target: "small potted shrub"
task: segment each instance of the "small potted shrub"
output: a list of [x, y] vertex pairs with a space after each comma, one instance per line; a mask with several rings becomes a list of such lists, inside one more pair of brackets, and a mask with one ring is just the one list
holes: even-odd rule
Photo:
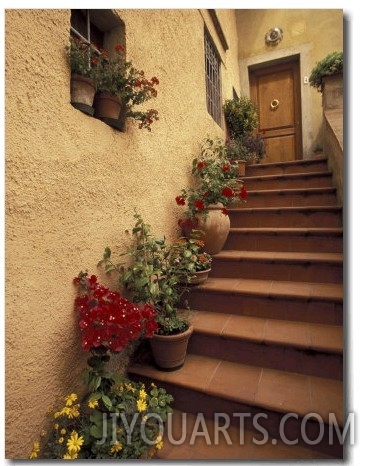
[[326, 76], [330, 76], [343, 73], [343, 51], [335, 51], [330, 53], [325, 57], [322, 60], [318, 61], [312, 70], [309, 78], [309, 82], [310, 86], [315, 87], [319, 92], [323, 92], [323, 80]]
[[258, 112], [257, 107], [248, 97], [241, 97], [236, 99], [226, 100], [223, 107], [228, 130], [232, 139], [235, 139], [243, 136], [247, 133], [251, 133], [258, 125]]
[[[140, 214], [135, 213], [136, 222], [132, 232], [132, 244], [123, 255], [131, 256], [133, 264], [113, 263], [111, 250], [107, 247], [104, 252], [103, 258], [97, 265], [105, 267], [106, 272], [116, 271], [119, 275], [120, 283], [134, 302], [141, 303], [147, 303], [155, 309], [156, 313], [157, 329], [150, 341], [156, 365], [163, 369], [175, 369], [181, 367], [185, 360], [188, 341], [193, 331], [193, 327], [183, 316], [179, 315], [178, 306], [182, 296], [188, 290], [186, 285], [190, 280], [193, 271], [177, 260], [180, 252], [185, 246], [178, 243], [170, 244], [163, 238], [156, 238], [151, 232], [151, 227], [144, 222]], [[173, 349], [176, 354], [170, 354]], [[166, 348], [169, 342], [169, 349]]]
[[219, 138], [213, 139], [207, 138], [202, 142], [200, 155], [192, 160], [192, 173], [194, 180], [193, 186], [182, 190], [180, 195], [176, 197], [177, 205], [186, 207], [183, 215], [178, 222], [179, 226], [183, 229], [185, 236], [189, 237], [194, 228], [204, 232], [203, 240], [205, 244], [205, 248], [212, 256], [221, 250], [228, 236], [230, 225], [227, 208], [232, 205], [244, 201], [247, 195], [245, 188], [241, 186], [238, 177], [238, 167], [228, 159], [224, 142]]
[[130, 118], [139, 122], [138, 127], [151, 131], [151, 124], [158, 119], [158, 113], [155, 109], [141, 110], [136, 109], [135, 106], [147, 101], [157, 96], [157, 91], [155, 87], [159, 84], [159, 80], [155, 76], [149, 79], [145, 77], [144, 71], [136, 69], [130, 61], [125, 61], [125, 51], [123, 45], [117, 44], [115, 47], [115, 54], [112, 58], [104, 51], [99, 55], [96, 70], [97, 93], [95, 99], [95, 116], [102, 119], [113, 120], [118, 120], [121, 114], [126, 118]]
[[78, 38], [70, 37], [70, 45], [66, 47], [71, 73], [70, 87], [71, 99], [71, 104], [76, 108], [87, 114], [94, 115], [93, 103], [96, 90], [96, 82], [95, 77], [98, 58], [97, 57], [96, 50], [91, 44], [87, 44]]

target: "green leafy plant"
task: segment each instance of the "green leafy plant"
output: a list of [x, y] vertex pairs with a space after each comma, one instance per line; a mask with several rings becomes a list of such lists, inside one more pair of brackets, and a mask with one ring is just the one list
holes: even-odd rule
[[241, 97], [236, 99], [226, 100], [223, 107], [226, 121], [230, 134], [231, 139], [235, 139], [243, 136], [247, 133], [250, 133], [257, 128], [259, 119], [257, 107], [248, 97]]
[[95, 79], [97, 64], [98, 66], [98, 56], [95, 47], [91, 44], [87, 44], [78, 38], [74, 37], [70, 37], [70, 44], [66, 48], [68, 56], [71, 72], [88, 78]]
[[197, 225], [196, 218], [198, 214], [204, 218], [208, 216], [207, 207], [218, 203], [222, 205], [221, 209], [224, 214], [228, 215], [227, 207], [235, 203], [242, 202], [247, 195], [246, 189], [240, 185], [238, 178], [238, 167], [232, 164], [228, 158], [225, 143], [219, 138], [205, 138], [201, 145], [200, 156], [193, 159], [192, 164], [192, 174], [194, 178], [194, 185], [186, 189], [182, 189], [181, 194], [175, 198], [177, 205], [186, 207], [183, 218], [178, 221], [180, 226], [185, 226], [185, 223], [192, 223], [195, 229]]
[[309, 82], [310, 86], [315, 87], [320, 92], [322, 92], [323, 85], [322, 81], [323, 77], [332, 75], [343, 72], [343, 51], [335, 51], [330, 53], [324, 58], [316, 63], [310, 74], [309, 78]]
[[212, 256], [205, 251], [204, 250], [205, 243], [199, 238], [203, 232], [195, 230], [193, 231], [189, 238], [183, 237], [177, 241], [174, 248], [173, 261], [178, 264], [178, 268], [185, 271], [185, 278], [188, 280], [192, 276], [187, 272], [192, 272], [192, 273], [211, 269], [212, 261]]
[[226, 143], [226, 153], [229, 160], [234, 161], [243, 160], [241, 161], [251, 162], [253, 161], [258, 163], [263, 159], [266, 154], [266, 149], [265, 140], [262, 135], [265, 134], [265, 130], [261, 133], [248, 133], [235, 139], [227, 138]]
[[152, 383], [148, 388], [143, 383], [134, 381], [108, 370], [107, 365], [112, 355], [130, 347], [131, 343], [142, 336], [151, 337], [156, 329], [155, 310], [148, 305], [138, 306], [98, 283], [96, 276], [81, 272], [73, 281], [82, 290], [75, 300], [75, 310], [79, 315], [78, 324], [81, 336], [82, 348], [91, 353], [85, 373], [86, 391], [80, 402], [77, 392], [73, 392], [65, 397], [58, 397], [55, 404], [50, 407], [47, 414], [52, 427], [44, 434], [41, 441], [34, 442], [29, 458], [56, 459], [139, 459], [148, 457], [163, 446], [162, 436], [165, 423], [172, 410], [170, 405], [174, 397]]
[[182, 296], [188, 288], [182, 283], [190, 281], [192, 270], [185, 264], [178, 260], [187, 245], [182, 243], [169, 244], [165, 238], [157, 238], [152, 234], [150, 225], [144, 222], [140, 214], [135, 212], [136, 223], [132, 231], [132, 245], [121, 255], [132, 256], [132, 264], [128, 266], [124, 263], [113, 263], [111, 248], [106, 247], [101, 261], [99, 261], [98, 266], [104, 266], [107, 273], [114, 271], [118, 272], [120, 282], [134, 302], [150, 304], [157, 313], [156, 319], [158, 324], [157, 334], [168, 335], [184, 332], [189, 325], [186, 319], [178, 315], [178, 305]]
[[118, 43], [115, 47], [115, 53], [114, 57], [110, 57], [106, 51], [102, 50], [97, 59], [97, 65], [95, 69], [95, 75], [98, 92], [107, 92], [120, 98], [125, 107], [125, 116], [140, 122], [138, 128], [145, 128], [151, 130], [150, 126], [154, 121], [159, 119], [157, 110], [153, 109], [143, 110], [136, 110], [135, 106], [143, 103], [157, 96], [157, 91], [155, 87], [160, 83], [156, 76], [147, 79], [143, 70], [139, 70], [133, 66], [132, 62], [125, 59], [125, 48]]

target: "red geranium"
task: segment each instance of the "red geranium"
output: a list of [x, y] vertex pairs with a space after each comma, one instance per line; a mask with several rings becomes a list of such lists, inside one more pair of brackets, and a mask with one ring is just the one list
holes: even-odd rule
[[88, 351], [101, 346], [115, 352], [119, 352], [128, 346], [130, 342], [143, 335], [150, 338], [157, 329], [156, 312], [150, 305], [139, 306], [129, 301], [118, 293], [110, 290], [97, 282], [97, 277], [93, 275], [89, 277], [87, 273], [80, 273], [74, 280], [74, 284], [80, 286], [85, 291], [75, 299], [75, 308], [79, 313], [79, 319], [78, 323], [81, 334], [82, 349]]
[[226, 197], [232, 197], [234, 196], [234, 192], [232, 188], [228, 187], [224, 187], [222, 191], [222, 195]]

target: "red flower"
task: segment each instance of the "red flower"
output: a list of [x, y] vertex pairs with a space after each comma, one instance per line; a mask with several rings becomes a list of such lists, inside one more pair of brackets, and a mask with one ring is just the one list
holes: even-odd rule
[[228, 215], [228, 210], [226, 208], [222, 208], [221, 210], [222, 214], [227, 215]]
[[206, 166], [206, 162], [204, 161], [200, 161], [199, 163], [198, 161], [197, 168], [201, 168], [200, 169], [205, 167]]
[[224, 187], [222, 191], [222, 195], [226, 197], [232, 197], [234, 196], [234, 192], [232, 188], [228, 187]]
[[204, 210], [205, 206], [204, 207], [204, 202], [200, 200], [196, 200], [194, 203], [195, 208], [198, 210]]
[[115, 51], [118, 53], [123, 53], [125, 52], [125, 48], [120, 44], [117, 44], [115, 47]]
[[230, 165], [226, 164], [224, 166], [223, 164], [222, 171], [225, 172], [226, 172], [230, 170]]
[[185, 200], [182, 196], [178, 196], [175, 198], [177, 205], [185, 205]]
[[208, 196], [209, 194], [209, 192], [204, 192], [202, 196], [202, 198], [204, 198]]
[[241, 199], [245, 199], [247, 196], [247, 191], [245, 187], [243, 186], [242, 186], [239, 194], [239, 198]]
[[157, 77], [152, 77], [151, 81], [153, 82], [151, 83], [158, 85], [159, 83], [159, 81]]

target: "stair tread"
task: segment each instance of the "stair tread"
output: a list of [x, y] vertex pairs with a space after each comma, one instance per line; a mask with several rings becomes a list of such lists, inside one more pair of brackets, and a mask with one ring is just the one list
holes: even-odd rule
[[330, 235], [339, 235], [343, 234], [343, 228], [333, 227], [325, 227], [321, 228], [315, 227], [305, 227], [301, 228], [289, 227], [285, 228], [271, 227], [230, 227], [230, 233], [258, 233], [273, 234], [278, 235], [282, 234], [305, 235], [309, 234], [318, 235], [318, 234], [323, 235], [329, 234]]
[[150, 365], [137, 363], [133, 365], [129, 369], [133, 374], [197, 391], [216, 397], [250, 406], [256, 406], [273, 411], [284, 413], [295, 413], [303, 417], [309, 413], [318, 413], [327, 424], [329, 420], [329, 413], [335, 413], [337, 422], [342, 426], [343, 418], [343, 383], [338, 380], [287, 372], [256, 366], [252, 366], [189, 353], [186, 358], [185, 364], [179, 369], [171, 372], [161, 371]]
[[193, 310], [189, 312], [189, 319], [194, 327], [195, 333], [205, 334], [226, 339], [240, 340], [246, 342], [253, 342], [266, 345], [288, 346], [300, 349], [316, 351], [335, 354], [343, 354], [343, 327], [338, 325], [330, 325], [304, 322], [262, 318], [257, 317], [197, 310]]
[[260, 280], [256, 279], [238, 278], [216, 278], [210, 277], [205, 283], [197, 286], [198, 291], [207, 292], [213, 292], [232, 295], [234, 294], [251, 295], [259, 295], [267, 297], [276, 298], [284, 297], [303, 300], [305, 301], [312, 300], [325, 300], [339, 302], [343, 302], [343, 284], [327, 283], [297, 282], [293, 281]]
[[297, 212], [324, 211], [334, 212], [335, 211], [342, 211], [342, 205], [331, 206], [327, 205], [328, 206], [298, 206], [260, 207], [236, 207], [234, 206], [229, 208], [229, 214], [234, 213], [239, 213], [244, 212], [248, 213], [265, 212], [271, 212], [271, 213], [279, 211], [280, 212], [284, 211], [285, 212]]
[[331, 192], [335, 192], [337, 188], [333, 187], [316, 187], [312, 188], [284, 188], [278, 189], [256, 190], [247, 190], [248, 195], [252, 195], [275, 194], [295, 194], [299, 193], [310, 194], [322, 193]]
[[290, 166], [307, 165], [311, 165], [315, 163], [325, 162], [329, 161], [328, 160], [327, 156], [319, 156], [314, 158], [308, 159], [302, 159], [286, 161], [280, 162], [281, 161], [275, 162], [264, 163], [256, 164], [250, 164], [247, 166], [250, 166], [262, 168], [276, 166]]
[[324, 176], [332, 176], [332, 172], [329, 170], [322, 171], [310, 172], [290, 173], [286, 173], [266, 175], [253, 175], [243, 176], [240, 178], [244, 181], [265, 180], [290, 179], [305, 178]]
[[305, 263], [320, 263], [343, 264], [343, 253], [315, 252], [290, 252], [256, 251], [234, 250], [223, 250], [213, 256], [213, 260], [247, 261], [278, 262]]
[[[211, 419], [204, 419], [205, 432], [209, 435], [211, 442], [202, 435], [192, 438], [197, 419], [194, 414], [174, 409], [172, 417], [173, 421], [172, 438], [181, 439], [185, 429], [186, 435], [181, 444], [173, 444], [165, 433], [164, 438], [164, 447], [157, 452], [154, 459], [167, 460], [260, 460], [285, 460], [326, 459], [332, 458], [322, 453], [297, 445], [290, 445], [278, 439], [273, 440], [270, 436], [265, 444], [258, 444], [263, 437], [245, 428], [242, 439], [242, 429], [233, 425], [229, 425], [226, 431], [228, 440], [222, 435], [218, 436], [215, 442], [215, 434], [220, 428], [220, 421], [216, 423]], [[253, 437], [257, 438], [258, 442], [254, 444]], [[185, 419], [185, 427], [183, 427], [183, 419]]]

